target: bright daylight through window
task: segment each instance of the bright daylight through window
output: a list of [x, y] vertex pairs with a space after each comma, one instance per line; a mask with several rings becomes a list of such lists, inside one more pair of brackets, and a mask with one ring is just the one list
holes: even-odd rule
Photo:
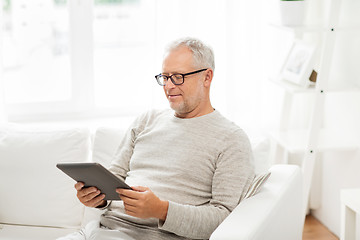
[[[33, 115], [54, 113], [93, 112], [97, 109], [116, 108], [118, 112], [124, 113], [131, 108], [140, 108], [147, 104], [143, 99], [151, 99], [151, 92], [148, 87], [153, 84], [154, 69], [152, 65], [154, 50], [155, 22], [154, 1], [128, 0], [81, 0], [77, 1], [59, 0], [0, 0], [3, 6], [2, 37], [2, 51], [3, 77], [5, 100], [10, 115], [14, 114], [20, 116], [27, 114]], [[138, 88], [139, 84], [143, 87]]]
[[65, 1], [34, 0], [36, 1], [16, 0], [2, 0], [3, 2], [2, 52], [3, 74], [5, 89], [5, 98], [7, 103], [18, 103], [31, 102], [54, 101], [65, 100], [70, 98], [70, 74], [68, 17], [68, 13]]
[[[257, 119], [254, 104], [260, 104], [259, 82], [249, 80], [254, 78], [254, 72], [264, 75], [265, 72], [258, 72], [260, 61], [266, 53], [262, 46], [268, 36], [262, 31], [267, 15], [256, 11], [256, 4], [250, 1], [186, 0], [0, 0], [2, 5], [0, 41], [0, 52], [2, 59], [1, 83], [4, 87], [5, 103], [5, 111], [9, 121], [45, 121], [94, 117], [133, 117], [151, 108], [162, 108], [169, 107], [162, 89], [153, 77], [160, 73], [164, 48], [170, 42], [181, 37], [196, 37], [212, 46], [216, 55], [216, 66], [211, 93], [212, 103], [223, 113], [235, 113], [241, 109], [255, 113], [248, 117]], [[264, 77], [256, 76], [259, 81]]]

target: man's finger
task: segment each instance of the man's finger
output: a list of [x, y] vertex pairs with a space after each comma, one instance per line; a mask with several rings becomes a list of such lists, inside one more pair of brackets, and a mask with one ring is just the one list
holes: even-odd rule
[[150, 189], [148, 187], [140, 186], [132, 186], [132, 189], [139, 192], [144, 192]]
[[83, 201], [85, 202], [89, 202], [96, 198], [101, 192], [100, 191], [100, 190], [95, 191], [97, 192], [93, 192], [82, 197]]
[[86, 188], [83, 188], [79, 193], [80, 197], [84, 197], [85, 196], [93, 193], [98, 191], [99, 190], [95, 187], [90, 187]]
[[125, 210], [131, 212], [136, 213], [137, 212], [137, 208], [133, 206], [126, 204], [124, 204]]
[[120, 198], [123, 200], [124, 204], [131, 205], [131, 206], [135, 206], [137, 205], [137, 201], [139, 200], [131, 198], [121, 195]]
[[139, 198], [141, 194], [141, 193], [136, 191], [124, 189], [116, 189], [116, 192], [121, 195], [124, 196], [129, 197], [127, 198], [139, 199]]
[[80, 182], [78, 182], [75, 184], [75, 188], [78, 192], [79, 191], [84, 187], [84, 183]]
[[101, 204], [105, 197], [105, 194], [102, 194], [97, 197], [93, 199], [93, 205], [91, 206], [95, 207], [99, 206]]

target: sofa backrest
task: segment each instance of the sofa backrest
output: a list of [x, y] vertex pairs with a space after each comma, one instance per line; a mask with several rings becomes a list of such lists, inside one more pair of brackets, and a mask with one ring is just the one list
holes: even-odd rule
[[[81, 162], [90, 161], [90, 153], [92, 153], [92, 161], [101, 163], [107, 168], [113, 159], [125, 132], [123, 129], [111, 127], [99, 127], [92, 138], [88, 128], [62, 128], [54, 127], [50, 128], [26, 127], [19, 125], [0, 126], [0, 223], [39, 226], [44, 226], [68, 228], [78, 228], [99, 215], [99, 213], [93, 214], [78, 201], [74, 187], [74, 181], [56, 168], [56, 164], [62, 162]], [[255, 160], [258, 160], [259, 153], [264, 153], [266, 142], [258, 142], [253, 145]], [[90, 143], [93, 138], [93, 144]]]
[[82, 220], [84, 208], [76, 197], [76, 192], [74, 188], [74, 181], [56, 168], [56, 164], [62, 162], [84, 162], [89, 160], [90, 144], [90, 134], [88, 130], [79, 128], [65, 129], [34, 129], [15, 126], [0, 126], [0, 223], [40, 226], [51, 226], [69, 228], [78, 228]]
[[125, 130], [120, 129], [116, 128], [102, 127], [100, 127], [96, 130], [94, 138], [92, 156], [92, 160], [93, 162], [97, 162], [101, 164], [107, 168], [110, 164], [114, 156], [116, 151], [118, 148], [125, 133]]

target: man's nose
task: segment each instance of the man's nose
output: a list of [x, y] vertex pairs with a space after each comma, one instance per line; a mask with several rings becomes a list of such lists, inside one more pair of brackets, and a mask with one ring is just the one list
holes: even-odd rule
[[164, 85], [165, 89], [171, 89], [176, 87], [176, 86], [169, 77], [168, 80], [166, 82], [165, 87]]

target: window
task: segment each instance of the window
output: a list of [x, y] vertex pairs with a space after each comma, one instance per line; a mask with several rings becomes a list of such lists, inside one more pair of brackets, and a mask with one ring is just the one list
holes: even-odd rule
[[154, 42], [155, 13], [151, 9], [155, 7], [154, 1], [128, 0], [80, 0], [76, 1], [58, 0], [36, 0], [32, 1], [22, 0], [1, 0], [3, 5], [3, 22], [2, 31], [3, 73], [5, 98], [10, 119], [26, 119], [47, 118], [78, 114], [95, 114], [99, 109], [112, 108], [122, 114], [126, 114], [130, 107], [140, 108], [151, 102], [151, 85], [155, 85], [153, 78], [154, 73], [152, 63], [153, 56]]
[[[161, 87], [156, 82], [154, 76], [161, 72], [162, 55], [165, 45], [176, 38], [190, 36], [200, 38], [214, 48], [216, 59], [216, 68], [211, 93], [212, 104], [225, 115], [259, 108], [254, 104], [259, 104], [261, 98], [259, 86], [262, 76], [254, 76], [254, 72], [262, 74], [259, 66], [264, 52], [261, 45], [265, 38], [261, 33], [265, 17], [266, 7], [262, 8], [264, 12], [258, 12], [254, 3], [232, 0], [223, 1], [213, 0], [34, 0], [0, 0], [3, 5], [1, 44], [0, 49], [3, 59], [2, 77], [9, 121], [17, 121], [55, 119], [111, 115], [134, 116], [151, 107], [162, 108], [168, 106]], [[257, 118], [255, 113], [247, 118]], [[264, 4], [270, 5], [264, 0]]]
[[31, 1], [21, 0], [4, 0], [3, 5], [2, 52], [3, 74], [5, 89], [5, 99], [8, 104], [53, 101], [61, 101], [70, 99], [71, 89], [69, 47], [69, 33], [68, 14], [66, 2], [42, 0]]

